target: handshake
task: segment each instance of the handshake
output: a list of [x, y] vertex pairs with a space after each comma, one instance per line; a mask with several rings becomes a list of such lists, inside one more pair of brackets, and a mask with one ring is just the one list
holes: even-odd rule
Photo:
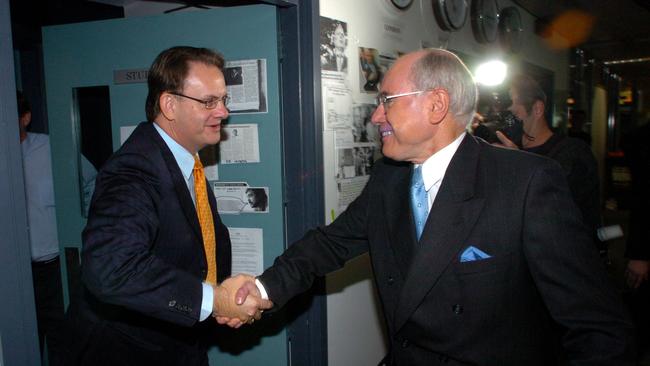
[[214, 287], [213, 310], [212, 316], [215, 317], [218, 323], [227, 325], [232, 328], [238, 328], [244, 324], [252, 324], [255, 320], [259, 320], [263, 311], [272, 307], [273, 303], [269, 300], [263, 299], [260, 292], [255, 283], [255, 277], [243, 274], [240, 274], [236, 276], [228, 278], [219, 285]]

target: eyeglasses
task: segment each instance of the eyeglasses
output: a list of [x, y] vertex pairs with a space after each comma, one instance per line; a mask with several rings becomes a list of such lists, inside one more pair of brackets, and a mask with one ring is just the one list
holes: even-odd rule
[[421, 90], [419, 91], [415, 91], [392, 95], [388, 95], [380, 94], [376, 97], [375, 104], [378, 108], [380, 105], [384, 105], [384, 108], [388, 108], [391, 104], [393, 100], [400, 97], [418, 94], [430, 91], [432, 90]]
[[227, 94], [221, 97], [216, 97], [205, 100], [200, 99], [188, 96], [180, 93], [174, 92], [169, 92], [169, 94], [186, 98], [203, 104], [206, 109], [210, 110], [214, 109], [218, 106], [219, 102], [223, 102], [224, 106], [226, 109], [231, 98]]

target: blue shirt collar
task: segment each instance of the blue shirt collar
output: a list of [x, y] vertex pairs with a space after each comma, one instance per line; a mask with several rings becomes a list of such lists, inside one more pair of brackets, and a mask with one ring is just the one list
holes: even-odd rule
[[156, 130], [161, 136], [172, 153], [187, 183], [187, 181], [191, 178], [195, 161], [194, 156], [190, 153], [183, 147], [179, 144], [170, 136], [156, 123], [152, 122]]

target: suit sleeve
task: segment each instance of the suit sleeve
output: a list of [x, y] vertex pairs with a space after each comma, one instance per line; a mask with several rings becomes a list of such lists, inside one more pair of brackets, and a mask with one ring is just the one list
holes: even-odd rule
[[534, 281], [552, 317], [565, 331], [562, 341], [571, 364], [590, 365], [627, 365], [633, 349], [632, 326], [618, 293], [607, 274], [603, 265], [580, 218], [580, 214], [572, 200], [562, 172], [555, 163], [548, 161], [544, 166], [536, 171], [530, 180], [525, 202], [523, 242], [523, 250]]
[[158, 189], [159, 181], [154, 167], [145, 157], [131, 154], [123, 154], [109, 161], [100, 174], [87, 225], [83, 233], [82, 280], [90, 292], [101, 301], [180, 325], [191, 326], [199, 319], [202, 294], [202, 283], [197, 278], [156, 257], [152, 250], [160, 223], [157, 212], [160, 201], [170, 197], [161, 197]]
[[287, 250], [275, 260], [273, 266], [267, 269], [259, 278], [268, 293], [269, 297], [278, 307], [282, 307], [289, 300], [296, 295], [309, 289], [316, 277], [325, 275], [344, 266], [345, 262], [368, 251], [367, 226], [369, 200], [372, 193], [375, 179], [372, 177], [362, 192], [335, 221], [328, 226], [309, 231], [303, 238], [289, 246]]

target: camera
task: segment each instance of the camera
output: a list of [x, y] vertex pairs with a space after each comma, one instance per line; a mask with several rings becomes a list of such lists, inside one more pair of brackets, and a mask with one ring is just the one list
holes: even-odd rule
[[474, 135], [482, 138], [489, 143], [497, 143], [501, 141], [496, 136], [496, 131], [502, 132], [503, 134], [520, 148], [521, 148], [523, 129], [523, 122], [508, 110], [496, 112], [487, 115], [481, 123], [474, 129]]

